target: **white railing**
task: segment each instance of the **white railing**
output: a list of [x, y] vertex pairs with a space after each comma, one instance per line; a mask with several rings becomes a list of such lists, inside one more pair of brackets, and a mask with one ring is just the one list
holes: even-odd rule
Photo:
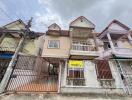
[[120, 48], [116, 47], [115, 50], [115, 52], [119, 54], [119, 53], [122, 54], [132, 54], [132, 49], [130, 48]]
[[132, 49], [130, 48], [121, 48], [115, 47], [115, 49], [113, 50], [110, 48], [102, 52], [101, 58], [102, 57], [107, 57], [113, 55], [111, 54], [116, 54], [114, 55], [118, 54], [124, 56], [126, 55], [127, 57], [128, 55], [131, 56], [132, 54]]
[[96, 51], [95, 46], [89, 45], [77, 44], [72, 44], [72, 50], [83, 51]]

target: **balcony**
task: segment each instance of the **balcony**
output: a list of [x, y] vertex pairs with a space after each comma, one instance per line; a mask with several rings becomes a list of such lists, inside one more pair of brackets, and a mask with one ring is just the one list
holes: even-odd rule
[[132, 57], [132, 49], [130, 48], [119, 48], [117, 46], [113, 52], [113, 54], [114, 54], [118, 57]]
[[[96, 52], [95, 46], [91, 45], [84, 44], [86, 45], [82, 44], [74, 44], [73, 42], [72, 47], [70, 51], [70, 55], [72, 56], [84, 56], [82, 57], [87, 59], [86, 56], [99, 56], [99, 52], [97, 50]], [[74, 58], [75, 57], [73, 57], [73, 58]]]
[[123, 48], [115, 47], [113, 51], [111, 48], [110, 48], [102, 52], [101, 56], [99, 57], [100, 59], [104, 58], [108, 58], [112, 56], [113, 55], [115, 55], [117, 57], [132, 58], [132, 52], [131, 54], [132, 50], [131, 48]]

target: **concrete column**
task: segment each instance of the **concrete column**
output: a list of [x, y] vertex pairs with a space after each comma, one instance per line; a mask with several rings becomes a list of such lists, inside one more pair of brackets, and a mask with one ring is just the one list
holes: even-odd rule
[[115, 48], [110, 35], [111, 34], [107, 33], [108, 40], [113, 51]]
[[66, 87], [67, 79], [67, 69], [68, 65], [67, 60], [66, 58], [65, 62], [64, 75], [64, 84]]
[[97, 42], [97, 39], [94, 33], [93, 32], [93, 37], [95, 44], [97, 52], [99, 50], [99, 46]]
[[59, 63], [59, 71], [58, 84], [58, 93], [62, 92], [61, 91], [61, 75], [62, 71], [61, 73], [62, 64], [60, 60]]
[[130, 43], [132, 46], [132, 38], [129, 32], [127, 36]]

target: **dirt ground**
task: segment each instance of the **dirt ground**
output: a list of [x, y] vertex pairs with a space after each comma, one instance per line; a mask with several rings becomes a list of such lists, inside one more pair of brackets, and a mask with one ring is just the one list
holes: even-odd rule
[[132, 96], [128, 96], [114, 95], [104, 95], [88, 94], [33, 94], [29, 93], [31, 94], [27, 93], [29, 94], [8, 94], [0, 95], [0, 100], [132, 100]]

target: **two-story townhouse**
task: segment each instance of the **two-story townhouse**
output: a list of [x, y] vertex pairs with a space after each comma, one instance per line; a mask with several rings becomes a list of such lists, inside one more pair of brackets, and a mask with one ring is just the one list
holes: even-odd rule
[[93, 60], [95, 58], [99, 56], [99, 48], [100, 50], [98, 43], [97, 45], [96, 33], [94, 32], [95, 26], [93, 23], [86, 18], [82, 16], [81, 16], [79, 17], [70, 23], [69, 28], [70, 47], [69, 58], [66, 63], [66, 66], [64, 67], [62, 72], [64, 72], [62, 75], [62, 81], [61, 88], [61, 92], [84, 92], [88, 91], [84, 88], [87, 87], [94, 87], [98, 86], [98, 84], [96, 74], [95, 64]]
[[[107, 67], [110, 67], [112, 76], [111, 79], [114, 79], [115, 87], [117, 88], [121, 88], [126, 92], [131, 94], [132, 92], [132, 85], [131, 87], [132, 79], [131, 81], [132, 73], [132, 66], [131, 68], [132, 59], [131, 61], [132, 55], [132, 39], [131, 35], [130, 28], [120, 22], [116, 20], [113, 20], [103, 31], [99, 36], [99, 38], [103, 41], [104, 45], [104, 50], [99, 58], [100, 60], [101, 58], [103, 62], [107, 62], [109, 66]], [[104, 70], [102, 68], [102, 70], [98, 72], [100, 73]], [[99, 66], [96, 67], [99, 68]], [[106, 66], [105, 64], [104, 66]]]
[[[95, 25], [87, 19], [85, 17], [81, 16], [76, 19], [70, 23], [69, 28], [69, 30], [61, 30], [60, 26], [56, 25], [58, 24], [53, 24], [48, 27], [48, 31], [46, 33], [43, 51], [42, 56], [43, 57], [47, 60], [48, 64], [47, 69], [48, 74], [55, 75], [57, 72], [58, 80], [58, 91], [64, 93], [77, 93], [81, 92], [88, 93], [106, 93], [112, 89], [114, 90], [110, 92], [117, 93], [122, 93], [122, 89], [121, 92], [119, 88], [115, 89], [114, 80], [111, 73], [108, 62], [103, 63], [104, 61], [98, 59], [100, 56], [103, 49], [103, 44], [101, 40], [96, 38], [97, 34], [94, 29], [95, 29]], [[103, 72], [101, 68], [105, 69], [103, 70]], [[98, 67], [101, 66], [100, 68]]]

